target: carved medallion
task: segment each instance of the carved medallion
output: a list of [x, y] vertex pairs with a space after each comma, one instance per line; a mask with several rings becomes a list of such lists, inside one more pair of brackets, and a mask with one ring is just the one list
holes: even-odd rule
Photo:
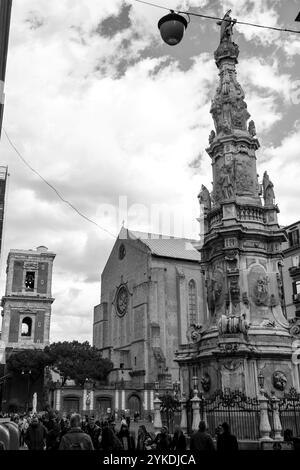
[[272, 382], [275, 389], [282, 391], [286, 388], [287, 382], [287, 378], [285, 374], [281, 371], [275, 371], [273, 374], [272, 378]]

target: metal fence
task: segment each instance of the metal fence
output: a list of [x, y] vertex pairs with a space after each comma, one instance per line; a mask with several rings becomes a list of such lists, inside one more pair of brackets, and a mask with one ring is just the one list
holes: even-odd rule
[[292, 387], [289, 392], [284, 394], [283, 398], [280, 399], [279, 406], [279, 414], [283, 432], [284, 430], [290, 429], [295, 437], [300, 437], [300, 394]]
[[[232, 433], [236, 435], [237, 439], [242, 440], [256, 440], [260, 438], [260, 432], [259, 428], [260, 422], [260, 406], [257, 398], [251, 398], [239, 391], [233, 391], [229, 390], [225, 391], [220, 390], [215, 392], [212, 396], [205, 398], [200, 395], [200, 415], [202, 420], [206, 421], [209, 433], [214, 437], [218, 426], [225, 422], [229, 424]], [[191, 401], [187, 401], [187, 425], [189, 435], [192, 431], [192, 423], [193, 415]]]
[[204, 413], [203, 416], [207, 423], [209, 431], [212, 435], [215, 435], [217, 427], [224, 422], [228, 423], [231, 429], [231, 431], [239, 440], [256, 440], [260, 438], [260, 432], [259, 428], [260, 420], [260, 406], [257, 398], [251, 398], [239, 391], [229, 391], [225, 392], [221, 391], [217, 391], [213, 396], [200, 402]]

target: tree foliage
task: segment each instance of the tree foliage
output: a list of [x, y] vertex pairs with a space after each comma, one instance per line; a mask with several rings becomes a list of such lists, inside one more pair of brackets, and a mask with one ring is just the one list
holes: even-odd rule
[[43, 350], [39, 349], [30, 349], [11, 353], [7, 360], [7, 367], [8, 371], [18, 374], [28, 374], [32, 381], [36, 380], [43, 375], [44, 370], [45, 366], [49, 365], [50, 361], [49, 357]]
[[102, 358], [101, 352], [96, 348], [90, 345], [87, 341], [83, 343], [79, 343], [77, 340], [72, 342], [62, 342], [54, 343], [45, 348], [45, 354], [50, 358], [50, 362], [53, 369], [60, 374], [63, 380], [63, 385], [68, 378], [74, 380], [81, 386], [84, 384], [86, 379], [89, 379], [97, 381], [102, 381], [106, 379], [113, 366], [111, 362], [107, 359]]
[[77, 341], [72, 342], [62, 342], [54, 343], [42, 350], [38, 349], [19, 351], [10, 355], [7, 361], [7, 366], [9, 371], [19, 374], [23, 372], [27, 374], [31, 371], [30, 375], [32, 380], [35, 380], [42, 375], [46, 366], [49, 366], [62, 377], [62, 384], [64, 385], [67, 379], [73, 380], [81, 386], [85, 383], [86, 379], [90, 379], [94, 381], [104, 381], [114, 365], [107, 359], [102, 358], [101, 352], [87, 342], [81, 343]]

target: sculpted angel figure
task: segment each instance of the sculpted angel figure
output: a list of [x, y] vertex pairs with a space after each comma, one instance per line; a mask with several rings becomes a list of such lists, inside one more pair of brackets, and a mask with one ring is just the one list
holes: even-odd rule
[[230, 17], [231, 10], [228, 10], [224, 16], [222, 20], [217, 22], [218, 25], [221, 26], [220, 35], [220, 43], [224, 42], [225, 41], [232, 41], [233, 27], [237, 20], [232, 20], [231, 15]]

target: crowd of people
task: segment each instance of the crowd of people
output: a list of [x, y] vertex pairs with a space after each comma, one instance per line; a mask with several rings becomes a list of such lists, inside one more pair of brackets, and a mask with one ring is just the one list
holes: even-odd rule
[[228, 423], [224, 423], [216, 428], [215, 439], [208, 433], [204, 422], [200, 422], [198, 431], [193, 433], [189, 442], [179, 426], [175, 427], [174, 434], [170, 435], [166, 426], [162, 426], [161, 430], [157, 434], [147, 429], [145, 425], [134, 426], [137, 432], [132, 427], [130, 417], [123, 416], [117, 430], [114, 419], [97, 420], [94, 416], [85, 416], [83, 420], [80, 414], [75, 413], [70, 416], [60, 416], [57, 412], [51, 411], [39, 415], [33, 414], [13, 415], [10, 419], [16, 423], [19, 429], [20, 449], [37, 450], [99, 450], [107, 453], [124, 452], [155, 451], [159, 453], [166, 453], [170, 452], [181, 453], [189, 449], [193, 452], [205, 450], [234, 451], [239, 449], [236, 437], [231, 434]]

